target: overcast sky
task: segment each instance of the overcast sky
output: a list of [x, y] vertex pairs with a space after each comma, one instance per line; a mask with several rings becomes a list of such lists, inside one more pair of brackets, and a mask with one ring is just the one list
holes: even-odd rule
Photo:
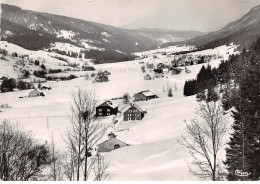
[[24, 9], [63, 15], [104, 24], [125, 28], [156, 28], [182, 30], [196, 30], [204, 32], [214, 31], [222, 28], [226, 24], [240, 18], [245, 14], [253, 7], [260, 4], [260, 0], [1, 0], [5, 3], [18, 6]]

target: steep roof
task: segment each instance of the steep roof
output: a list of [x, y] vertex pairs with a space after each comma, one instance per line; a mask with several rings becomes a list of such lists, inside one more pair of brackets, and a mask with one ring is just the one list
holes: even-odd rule
[[139, 111], [143, 112], [144, 111], [140, 106], [135, 103], [131, 105], [129, 105], [131, 106], [127, 108], [126, 111], [130, 109], [132, 107], [134, 107]]
[[118, 141], [129, 146], [130, 145], [116, 138], [111, 138], [97, 145], [98, 146], [107, 142], [113, 140], [113, 139]]
[[36, 89], [35, 89], [30, 92], [31, 93], [35, 91], [39, 93], [41, 93]]
[[109, 101], [106, 101], [98, 106], [108, 106], [112, 108], [116, 108], [118, 106], [112, 102], [108, 100]]
[[41, 89], [43, 88], [44, 89], [50, 88], [46, 86], [42, 86]]

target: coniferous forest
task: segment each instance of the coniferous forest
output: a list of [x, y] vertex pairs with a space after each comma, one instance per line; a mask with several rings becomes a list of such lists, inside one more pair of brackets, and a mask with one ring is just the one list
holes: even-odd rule
[[[259, 179], [260, 173], [260, 97], [260, 68], [259, 64], [260, 58], [260, 39], [259, 39], [252, 44], [249, 50], [243, 49], [240, 55], [233, 55], [226, 61], [222, 61], [218, 68], [211, 68], [208, 64], [207, 68], [203, 66], [198, 74], [196, 79], [185, 82], [184, 91], [184, 95], [187, 96], [197, 94], [197, 100], [205, 100], [204, 90], [206, 90], [213, 99], [215, 94], [220, 98], [224, 109], [226, 111], [230, 110], [233, 118], [234, 118], [230, 140], [226, 149], [226, 159], [224, 162], [228, 171], [227, 180], [255, 180]], [[237, 176], [235, 173], [236, 170], [240, 170], [244, 172], [248, 171], [250, 173], [247, 177]], [[216, 91], [220, 91], [217, 94]]]

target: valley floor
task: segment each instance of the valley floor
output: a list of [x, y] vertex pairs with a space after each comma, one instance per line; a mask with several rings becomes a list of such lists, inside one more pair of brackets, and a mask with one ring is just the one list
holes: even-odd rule
[[[52, 133], [54, 137], [54, 142], [57, 146], [60, 152], [64, 152], [66, 146], [62, 138], [69, 123], [69, 119], [71, 99], [70, 94], [79, 89], [94, 90], [101, 104], [106, 99], [120, 97], [127, 92], [131, 95], [140, 91], [148, 89], [157, 94], [159, 98], [144, 102], [137, 102], [141, 107], [146, 109], [147, 113], [142, 121], [123, 122], [121, 113], [115, 118], [119, 120], [115, 128], [111, 125], [110, 131], [114, 131], [118, 138], [131, 145], [128, 147], [121, 148], [105, 154], [105, 156], [109, 162], [109, 168], [110, 180], [198, 180], [200, 179], [190, 174], [187, 163], [190, 157], [187, 150], [176, 142], [186, 132], [184, 120], [188, 121], [195, 117], [195, 112], [198, 105], [195, 96], [183, 97], [183, 88], [185, 80], [190, 79], [194, 79], [201, 68], [202, 64], [187, 67], [192, 72], [187, 74], [184, 72], [178, 75], [165, 75], [165, 77], [152, 80], [144, 80], [144, 74], [141, 70], [140, 60], [126, 62], [109, 64], [104, 64], [95, 66], [97, 70], [108, 70], [111, 74], [109, 82], [101, 83], [93, 83], [83, 77], [69, 81], [49, 82], [43, 84], [52, 88], [52, 90], [44, 91], [45, 97], [26, 98], [31, 90], [6, 93], [0, 93], [0, 104], [9, 104], [12, 108], [3, 109], [0, 115], [0, 122], [4, 119], [8, 119], [13, 123], [20, 123], [27, 130], [31, 131], [35, 136], [43, 141], [51, 141]], [[223, 46], [213, 50], [201, 51], [201, 54], [215, 53], [221, 55], [226, 59], [234, 50], [230, 51], [228, 46]], [[160, 62], [170, 63], [169, 58], [160, 55], [158, 59], [148, 58], [141, 60], [145, 63], [147, 62], [156, 64]], [[173, 97], [168, 97], [167, 92], [163, 92], [163, 88], [168, 86], [173, 88]], [[208, 63], [214, 67], [219, 65], [221, 59], [217, 59]], [[112, 117], [103, 119], [104, 123], [112, 124]], [[122, 107], [124, 105], [120, 99], [114, 102]], [[175, 91], [174, 86], [177, 87]]]

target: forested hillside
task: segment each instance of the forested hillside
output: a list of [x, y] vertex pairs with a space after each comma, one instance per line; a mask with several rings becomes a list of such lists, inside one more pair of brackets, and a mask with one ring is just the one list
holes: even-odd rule
[[234, 174], [237, 169], [251, 174], [246, 177], [249, 180], [255, 180], [259, 178], [260, 168], [260, 118], [260, 62], [260, 38], [257, 41], [253, 43], [248, 51], [244, 49], [240, 55], [233, 55], [226, 61], [222, 61], [219, 67], [220, 68], [202, 67], [196, 79], [188, 81], [186, 81], [184, 88], [184, 95], [187, 96], [197, 94], [198, 100], [204, 100], [215, 101], [220, 99], [226, 111], [231, 110], [234, 121], [232, 128], [232, 132], [230, 140], [228, 144], [229, 146], [226, 150], [226, 161], [224, 162], [227, 167], [229, 180], [243, 180], [246, 178]]

